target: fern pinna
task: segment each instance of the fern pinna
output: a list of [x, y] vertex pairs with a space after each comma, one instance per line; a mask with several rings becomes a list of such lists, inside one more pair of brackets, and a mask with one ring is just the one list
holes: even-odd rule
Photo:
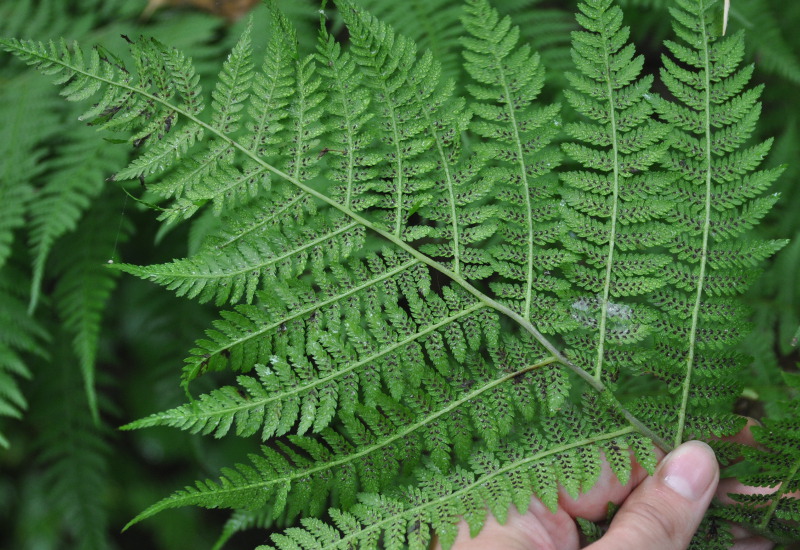
[[[187, 298], [229, 306], [189, 353], [181, 379], [188, 394], [195, 379], [212, 372], [236, 372], [235, 379], [182, 405], [125, 427], [167, 426], [221, 438], [233, 434], [257, 441], [248, 460], [150, 506], [131, 523], [176, 506], [226, 507], [236, 511], [223, 539], [242, 526], [266, 524], [290, 528], [271, 537], [276, 548], [428, 547], [435, 532], [443, 546], [452, 545], [459, 516], [477, 533], [490, 512], [503, 522], [512, 504], [523, 512], [534, 495], [554, 510], [560, 485], [573, 497], [591, 488], [600, 474], [601, 453], [624, 483], [634, 459], [652, 472], [655, 445], [734, 432], [740, 424], [719, 405], [736, 393], [732, 374], [743, 359], [730, 349], [744, 329], [744, 309], [725, 295], [741, 292], [749, 280], [738, 271], [767, 257], [782, 245], [740, 238], [776, 200], [758, 197], [781, 170], [753, 172], [770, 144], [740, 150], [758, 118], [757, 89], [743, 91], [752, 69], [740, 69], [742, 36], [716, 39], [712, 2], [681, 0], [674, 13], [677, 36], [688, 44], [671, 43], [662, 78], [672, 99], [657, 98], [612, 0], [581, 2], [566, 101], [584, 119], [561, 126], [560, 107], [537, 102], [546, 77], [538, 55], [519, 42], [520, 30], [483, 0], [466, 0], [463, 17], [463, 52], [470, 99], [460, 98], [430, 51], [419, 55], [414, 43], [347, 0], [336, 2], [349, 32], [349, 48], [334, 40], [323, 17], [316, 53], [301, 55], [292, 26], [273, 7], [271, 40], [258, 70], [248, 27], [224, 63], [209, 102], [186, 55], [148, 38], [132, 41], [133, 69], [105, 50], [4, 39], [2, 46], [63, 84], [67, 100], [99, 99], [82, 118], [102, 130], [125, 132], [142, 153], [113, 180], [138, 179], [164, 200], [162, 219], [168, 225], [195, 218], [207, 234], [192, 255], [161, 265], [115, 267], [164, 286]], [[623, 382], [636, 374], [667, 381], [656, 397], [624, 396]], [[794, 507], [785, 496], [775, 510]]]

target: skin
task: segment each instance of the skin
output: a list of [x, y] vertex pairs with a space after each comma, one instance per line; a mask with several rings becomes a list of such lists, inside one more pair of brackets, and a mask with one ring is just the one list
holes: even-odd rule
[[[573, 518], [580, 517], [596, 521], [605, 518], [608, 502], [622, 505], [604, 536], [598, 541], [586, 547], [592, 550], [685, 550], [713, 497], [725, 501], [727, 493], [748, 490], [735, 480], [719, 480], [719, 468], [712, 450], [704, 442], [686, 442], [662, 459], [652, 478], [641, 466], [635, 464], [628, 485], [622, 486], [605, 462], [600, 479], [592, 489], [575, 500], [561, 491], [557, 512], [551, 513], [540, 501], [533, 499], [525, 515], [511, 511], [504, 526], [490, 516], [481, 532], [474, 538], [470, 538], [467, 523], [461, 522], [453, 550], [576, 550], [582, 547], [578, 528]], [[770, 550], [774, 544], [734, 526], [735, 550]], [[751, 422], [741, 433], [729, 439], [740, 443], [756, 445], [749, 430]], [[434, 548], [438, 550], [442, 547], [437, 543]]]

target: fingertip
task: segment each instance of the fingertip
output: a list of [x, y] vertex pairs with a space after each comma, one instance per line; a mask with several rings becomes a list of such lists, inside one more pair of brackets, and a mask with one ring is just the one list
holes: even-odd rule
[[719, 479], [719, 468], [713, 451], [707, 444], [697, 441], [690, 441], [679, 446], [666, 456], [652, 477], [643, 482], [624, 503], [614, 519], [606, 536], [591, 547], [598, 550], [646, 548], [650, 550], [675, 550], [686, 547], [694, 534], [710, 502]]
[[710, 501], [711, 495], [719, 480], [719, 467], [714, 452], [708, 444], [700, 441], [689, 441], [681, 445], [668, 454], [656, 470], [655, 476], [667, 487], [689, 501], [696, 501], [707, 497]]

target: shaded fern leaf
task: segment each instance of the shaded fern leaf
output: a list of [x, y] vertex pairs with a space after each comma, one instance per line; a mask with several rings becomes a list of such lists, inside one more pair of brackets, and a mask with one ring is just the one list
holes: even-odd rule
[[639, 349], [634, 352], [629, 346], [642, 342], [650, 333], [654, 312], [635, 298], [651, 293], [665, 284], [659, 273], [671, 261], [668, 256], [655, 253], [656, 248], [671, 238], [672, 232], [662, 220], [673, 204], [658, 197], [671, 181], [668, 175], [649, 170], [664, 154], [669, 126], [652, 120], [653, 109], [650, 104], [652, 76], [642, 77], [643, 57], [635, 55], [634, 45], [627, 43], [630, 29], [622, 26], [623, 11], [610, 0], [591, 0], [579, 4], [578, 21], [584, 30], [574, 32], [572, 56], [579, 72], [566, 74], [571, 86], [564, 94], [572, 107], [585, 119], [565, 126], [566, 133], [575, 141], [562, 146], [567, 155], [581, 166], [582, 170], [563, 173], [563, 216], [572, 234], [564, 239], [566, 246], [581, 260], [564, 268], [572, 290], [564, 294], [572, 315], [578, 321], [581, 329], [568, 336], [570, 358], [599, 379], [616, 380], [621, 370], [648, 363], [647, 351]]
[[[53, 272], [58, 278], [53, 293], [54, 307], [62, 323], [62, 331], [71, 337], [73, 351], [78, 363], [84, 386], [84, 391], [92, 416], [99, 422], [99, 413], [95, 383], [95, 369], [104, 313], [117, 282], [119, 272], [108, 268], [108, 262], [119, 244], [126, 242], [130, 227], [119, 219], [120, 202], [102, 194], [97, 202], [82, 219], [76, 230], [75, 236], [71, 237], [53, 253]], [[103, 228], [118, 226], [118, 232], [103, 231]]]
[[[96, 134], [89, 129], [81, 128], [72, 133], [70, 142], [60, 148], [58, 157], [47, 164], [47, 181], [30, 207], [30, 233], [28, 241], [33, 254], [33, 276], [31, 286], [31, 309], [35, 308], [38, 301], [45, 272], [46, 263], [56, 242], [64, 235], [75, 231], [80, 219], [103, 189], [104, 180], [124, 162], [124, 152], [118, 148], [113, 148], [101, 155], [92, 154], [96, 147]], [[106, 259], [110, 258], [110, 251], [103, 251], [109, 255]]]
[[[31, 378], [32, 374], [27, 359], [31, 356], [44, 356], [44, 343], [48, 337], [44, 329], [27, 314], [24, 304], [24, 278], [22, 273], [9, 264], [0, 271], [0, 417], [19, 419], [27, 408], [28, 402], [19, 385], [19, 378]], [[11, 443], [0, 430], [0, 447], [9, 448]]]
[[463, 38], [465, 67], [475, 83], [467, 87], [475, 100], [470, 106], [476, 117], [470, 129], [487, 140], [474, 146], [483, 159], [493, 159], [480, 175], [492, 187], [497, 203], [497, 215], [506, 221], [500, 231], [502, 243], [489, 248], [494, 269], [509, 282], [494, 282], [491, 287], [502, 301], [544, 330], [552, 331], [563, 325], [568, 316], [552, 294], [564, 284], [551, 275], [551, 271], [572, 258], [572, 254], [548, 248], [562, 237], [562, 226], [557, 219], [556, 180], [552, 171], [559, 164], [560, 154], [550, 144], [559, 131], [558, 106], [537, 107], [534, 102], [544, 84], [544, 71], [537, 54], [532, 53], [528, 45], [518, 46], [519, 29], [511, 25], [510, 17], [503, 18], [484, 0], [467, 2], [464, 26], [470, 36]]
[[109, 512], [111, 479], [109, 465], [110, 450], [104, 434], [105, 428], [97, 423], [85, 403], [84, 384], [70, 349], [69, 334], [56, 330], [53, 355], [61, 361], [57, 374], [40, 381], [32, 398], [31, 418], [41, 435], [38, 444], [36, 461], [43, 483], [40, 500], [46, 499], [54, 513], [63, 537], [70, 541], [70, 546], [80, 550], [106, 550], [112, 548]]
[[33, 197], [35, 180], [44, 170], [45, 165], [42, 161], [46, 151], [39, 149], [41, 142], [53, 136], [54, 130], [60, 125], [53, 104], [55, 100], [46, 82], [34, 79], [18, 77], [7, 83], [0, 92], [0, 154], [4, 162], [0, 165], [0, 268], [4, 265], [11, 254], [14, 240], [14, 231], [23, 226]]
[[[655, 322], [662, 361], [658, 367], [659, 374], [681, 398], [672, 415], [676, 445], [686, 438], [718, 436], [736, 432], [742, 425], [726, 412], [740, 391], [740, 381], [735, 374], [744, 364], [742, 356], [730, 350], [747, 331], [743, 309], [731, 306], [726, 296], [742, 293], [752, 282], [752, 269], [742, 270], [783, 247], [786, 241], [761, 241], [745, 234], [777, 202], [777, 195], [759, 196], [780, 174], [782, 169], [756, 171], [770, 148], [772, 139], [746, 147], [760, 110], [761, 87], [746, 88], [752, 72], [752, 66], [739, 67], [745, 51], [742, 33], [718, 39], [713, 19], [714, 2], [679, 0], [671, 11], [678, 42], [666, 42], [672, 56], [664, 56], [661, 77], [674, 100], [656, 100], [656, 107], [661, 119], [673, 126], [664, 167], [681, 175], [672, 192], [676, 207], [668, 219], [680, 232], [667, 244], [678, 261], [665, 266], [662, 273], [670, 284], [652, 295], [651, 302], [668, 316]], [[729, 196], [734, 188], [736, 200], [719, 201], [719, 197]]]
[[800, 499], [797, 495], [800, 490], [800, 441], [799, 434], [800, 402], [797, 397], [800, 390], [800, 375], [785, 372], [784, 377], [791, 394], [790, 400], [781, 403], [777, 417], [764, 419], [762, 426], [753, 426], [751, 430], [760, 447], [742, 447], [745, 458], [755, 467], [755, 472], [740, 477], [744, 486], [765, 488], [765, 494], [729, 494], [735, 504], [718, 509], [715, 513], [723, 519], [743, 524], [774, 541], [789, 543], [800, 540]]

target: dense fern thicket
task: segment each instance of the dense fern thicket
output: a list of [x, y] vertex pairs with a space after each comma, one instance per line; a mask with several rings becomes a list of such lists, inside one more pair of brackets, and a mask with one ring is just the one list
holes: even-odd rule
[[[502, 520], [512, 505], [524, 511], [532, 494], [554, 508], [559, 484], [574, 496], [594, 484], [602, 452], [623, 482], [634, 458], [651, 470], [655, 445], [666, 449], [694, 436], [711, 440], [724, 464], [746, 455], [732, 470], [753, 486], [779, 487], [779, 498], [739, 495], [736, 506], [712, 508], [693, 547], [725, 548], [726, 520], [734, 520], [790, 546], [800, 535], [797, 493], [800, 483], [796, 333], [800, 324], [800, 231], [796, 160], [800, 37], [791, 30], [800, 8], [777, 0], [733, 1], [724, 37], [721, 2], [710, 0], [588, 0], [566, 4], [531, 0], [364, 0], [272, 2], [233, 25], [184, 6], [139, 19], [144, 4], [119, 0], [16, 0], [0, 4], [0, 40], [10, 55], [0, 57], [0, 337], [0, 546], [12, 548], [279, 548], [427, 546], [434, 532], [448, 545], [458, 515], [477, 533], [489, 512]], [[760, 451], [718, 442], [743, 425], [737, 413], [759, 417]]]

